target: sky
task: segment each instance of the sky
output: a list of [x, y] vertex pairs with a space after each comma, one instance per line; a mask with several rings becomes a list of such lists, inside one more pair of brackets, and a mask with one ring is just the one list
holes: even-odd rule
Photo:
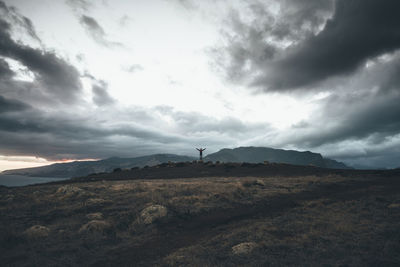
[[104, 0], [100, 1], [78, 0], [0, 0], [0, 170], [44, 165], [56, 162], [117, 157], [132, 157], [160, 153], [197, 155], [196, 147], [207, 147], [206, 154], [225, 148], [244, 146], [259, 146], [316, 152], [354, 167], [383, 168], [400, 167], [400, 24], [398, 17], [399, 0], [240, 0], [147, 0]]

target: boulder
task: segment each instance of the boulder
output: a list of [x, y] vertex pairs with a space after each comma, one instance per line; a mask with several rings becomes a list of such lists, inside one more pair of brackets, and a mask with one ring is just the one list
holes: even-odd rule
[[43, 238], [48, 236], [50, 232], [50, 230], [48, 227], [40, 225], [35, 225], [25, 230], [24, 234], [29, 238], [32, 239], [36, 239]]
[[84, 233], [93, 234], [98, 233], [103, 234], [107, 232], [107, 231], [111, 229], [111, 224], [106, 221], [102, 220], [93, 220], [85, 224], [80, 228], [79, 233]]

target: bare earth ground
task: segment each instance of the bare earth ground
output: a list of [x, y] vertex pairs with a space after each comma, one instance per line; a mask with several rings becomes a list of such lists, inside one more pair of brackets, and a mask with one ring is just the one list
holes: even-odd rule
[[164, 168], [156, 167], [111, 174], [96, 175], [67, 182], [15, 188], [0, 187], [0, 265], [6, 266], [236, 266], [400, 266], [400, 171], [326, 171], [312, 167], [274, 166], [243, 166], [211, 168], [197, 165], [191, 166]]

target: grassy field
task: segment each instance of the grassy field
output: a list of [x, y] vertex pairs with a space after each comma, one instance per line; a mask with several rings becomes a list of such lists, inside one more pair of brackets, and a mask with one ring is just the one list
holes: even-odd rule
[[354, 171], [349, 173], [283, 176], [275, 175], [202, 177], [198, 178], [140, 179], [79, 181], [13, 188], [0, 187], [0, 218], [1, 266], [119, 266], [286, 266], [400, 266], [400, 178], [397, 171], [388, 175], [384, 172], [355, 175]]

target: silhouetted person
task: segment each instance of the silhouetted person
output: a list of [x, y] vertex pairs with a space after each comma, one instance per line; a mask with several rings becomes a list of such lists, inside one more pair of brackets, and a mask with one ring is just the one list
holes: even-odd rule
[[202, 152], [207, 149], [205, 148], [199, 148], [201, 149], [197, 148], [195, 148], [199, 151], [200, 155], [200, 161], [202, 161]]

